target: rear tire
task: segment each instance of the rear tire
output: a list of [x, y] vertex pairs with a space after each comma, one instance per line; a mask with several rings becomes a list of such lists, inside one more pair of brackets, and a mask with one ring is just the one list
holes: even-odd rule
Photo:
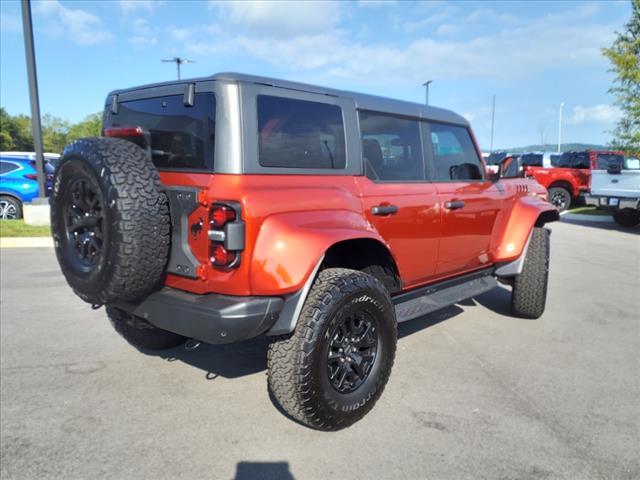
[[548, 190], [548, 195], [549, 203], [553, 204], [561, 212], [567, 210], [571, 206], [572, 200], [570, 192], [566, 189], [562, 187], [553, 187]]
[[513, 285], [511, 307], [513, 315], [523, 318], [538, 319], [544, 312], [546, 303], [548, 280], [550, 249], [550, 234], [549, 229], [534, 227], [525, 258], [522, 272], [513, 278]]
[[142, 318], [130, 314], [120, 309], [110, 306], [106, 308], [107, 315], [114, 329], [129, 343], [136, 348], [140, 349], [153, 351], [169, 349], [181, 345], [187, 341], [186, 337], [155, 327]]
[[634, 227], [640, 223], [640, 213], [638, 210], [628, 209], [624, 209], [620, 210], [613, 211], [613, 218], [616, 223], [620, 226], [625, 227]]
[[348, 427], [362, 418], [371, 410], [382, 393], [390, 375], [395, 356], [397, 336], [395, 313], [388, 291], [379, 280], [363, 272], [337, 268], [322, 270], [306, 300], [295, 331], [291, 334], [274, 339], [268, 349], [268, 380], [270, 392], [287, 414], [307, 426], [321, 430], [337, 430]]
[[13, 197], [5, 195], [1, 195], [0, 198], [0, 220], [7, 220], [22, 219], [22, 205], [20, 201]]

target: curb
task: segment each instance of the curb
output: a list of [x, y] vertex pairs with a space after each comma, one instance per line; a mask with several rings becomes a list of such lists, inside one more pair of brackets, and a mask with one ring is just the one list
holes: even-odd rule
[[0, 237], [0, 248], [31, 248], [52, 247], [54, 246], [52, 237]]
[[584, 222], [601, 223], [613, 223], [613, 218], [609, 215], [593, 215], [572, 213], [566, 212], [561, 213], [561, 220], [571, 220]]

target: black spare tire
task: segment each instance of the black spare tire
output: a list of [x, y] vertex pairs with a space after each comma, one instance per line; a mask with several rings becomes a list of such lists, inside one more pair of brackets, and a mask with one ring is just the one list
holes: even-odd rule
[[145, 151], [133, 143], [122, 139], [102, 137], [77, 140], [65, 148], [55, 175], [51, 203], [52, 230], [57, 258], [66, 280], [80, 298], [91, 304], [104, 304], [136, 300], [149, 293], [159, 285], [165, 270], [170, 248], [170, 217], [167, 197], [161, 190], [159, 174]]

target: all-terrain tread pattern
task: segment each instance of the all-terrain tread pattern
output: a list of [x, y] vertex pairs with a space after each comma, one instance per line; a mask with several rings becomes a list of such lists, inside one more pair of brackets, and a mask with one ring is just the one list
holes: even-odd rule
[[177, 334], [155, 327], [142, 318], [130, 314], [120, 309], [110, 306], [106, 307], [107, 315], [113, 327], [126, 341], [137, 349], [154, 350], [162, 350], [172, 348], [180, 345], [186, 342], [187, 338]]
[[514, 278], [511, 305], [512, 313], [520, 318], [538, 319], [544, 312], [546, 304], [550, 253], [550, 230], [539, 227], [534, 227], [524, 262], [522, 272]]
[[[168, 260], [170, 245], [170, 219], [168, 199], [162, 191], [159, 175], [149, 156], [134, 143], [121, 139], [101, 137], [77, 140], [65, 148], [57, 171], [61, 172], [66, 161], [83, 160], [98, 177], [111, 219], [111, 234], [108, 276], [103, 280], [101, 288], [85, 289], [76, 281], [71, 283], [74, 290], [83, 300], [93, 304], [104, 304], [120, 301], [132, 301], [143, 297], [155, 288], [161, 282]], [[57, 225], [56, 216], [52, 214], [52, 229], [56, 246], [64, 232], [64, 225]], [[51, 201], [52, 213], [56, 208], [60, 179], [57, 174]], [[67, 270], [61, 261], [63, 272], [68, 279], [74, 273]], [[57, 253], [62, 254], [57, 247]]]
[[[388, 291], [381, 282], [374, 277], [363, 272], [339, 268], [330, 268], [320, 272], [306, 300], [300, 315], [296, 329], [292, 334], [276, 337], [271, 342], [268, 349], [268, 384], [271, 392], [284, 411], [298, 421], [313, 428], [321, 430], [337, 430], [349, 426], [364, 416], [371, 410], [382, 393], [389, 377], [394, 362], [397, 337], [397, 328], [394, 308], [391, 302]], [[388, 303], [386, 307], [392, 317], [393, 329], [393, 348], [388, 365], [384, 366], [376, 389], [371, 393], [357, 413], [348, 419], [337, 419], [324, 409], [318, 407], [315, 401], [318, 392], [314, 390], [310, 384], [313, 364], [309, 360], [312, 351], [324, 333], [324, 325], [330, 316], [332, 307], [346, 296], [354, 292], [367, 290], [379, 292]]]

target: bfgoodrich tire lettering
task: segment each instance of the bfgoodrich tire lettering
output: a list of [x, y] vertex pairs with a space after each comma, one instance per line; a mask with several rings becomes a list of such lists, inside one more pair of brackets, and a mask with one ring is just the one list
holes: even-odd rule
[[550, 252], [550, 233], [548, 229], [535, 227], [533, 231], [525, 259], [522, 272], [513, 279], [512, 301], [511, 305], [513, 314], [523, 318], [538, 319], [544, 312], [546, 303]]
[[133, 301], [146, 295], [160, 283], [168, 260], [170, 237], [170, 218], [167, 198], [162, 191], [158, 173], [151, 161], [140, 147], [126, 140], [102, 137], [78, 140], [65, 148], [60, 164], [56, 172], [51, 200], [52, 231], [57, 258], [67, 281], [79, 297], [92, 304], [104, 304], [120, 301]]
[[[363, 272], [336, 268], [323, 270], [319, 275], [305, 303], [296, 329], [292, 334], [277, 338], [270, 344], [268, 355], [268, 378], [270, 390], [277, 401], [287, 413], [300, 422], [313, 428], [324, 430], [337, 430], [347, 427], [360, 419], [370, 411], [380, 396], [388, 380], [395, 357], [397, 334], [394, 308], [386, 289], [379, 280]], [[364, 379], [357, 387], [345, 389], [346, 393], [339, 391], [329, 378], [328, 355], [336, 328], [350, 315], [367, 319], [376, 330], [375, 359]]]

